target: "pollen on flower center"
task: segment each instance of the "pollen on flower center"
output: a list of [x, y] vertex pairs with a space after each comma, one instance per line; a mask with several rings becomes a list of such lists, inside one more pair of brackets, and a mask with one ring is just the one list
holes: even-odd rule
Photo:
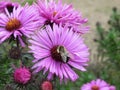
[[67, 56], [67, 52], [64, 46], [62, 46], [56, 45], [58, 46], [54, 46], [51, 50], [51, 55], [54, 60], [66, 63], [67, 61], [68, 63], [69, 57]]
[[99, 87], [95, 85], [93, 87], [92, 85], [92, 90], [99, 90]]
[[7, 29], [5, 30], [12, 31], [16, 29], [20, 28], [21, 24], [22, 23], [18, 20], [14, 18], [15, 19], [10, 19], [7, 23], [5, 27]]

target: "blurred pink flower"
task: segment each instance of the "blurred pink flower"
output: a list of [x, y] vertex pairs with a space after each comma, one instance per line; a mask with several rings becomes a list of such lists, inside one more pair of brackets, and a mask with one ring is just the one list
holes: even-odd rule
[[62, 24], [62, 26], [66, 26], [70, 28], [73, 28], [74, 31], [82, 34], [87, 32], [89, 29], [89, 27], [88, 26], [84, 26], [84, 25], [88, 20], [83, 18], [81, 14], [81, 13], [78, 12], [74, 10], [75, 9], [71, 6], [73, 5], [69, 5], [65, 4], [63, 5], [61, 1], [63, 0], [58, 0], [58, 3], [57, 1], [56, 3], [57, 0], [38, 0], [36, 7], [37, 7], [39, 14], [41, 23], [40, 21], [40, 25], [53, 25], [53, 23], [60, 24]]
[[9, 13], [12, 13], [13, 12], [13, 8], [16, 8], [20, 5], [18, 3], [7, 1], [9, 0], [2, 0], [4, 1], [0, 1], [0, 13], [5, 13], [5, 12], [7, 9]]
[[10, 14], [8, 10], [6, 10], [6, 14], [2, 13], [0, 13], [0, 43], [1, 43], [12, 36], [14, 36], [14, 39], [18, 38], [18, 39], [22, 46], [25, 46], [23, 42], [21, 37], [24, 36], [28, 37], [37, 29], [38, 21], [38, 15], [36, 13], [35, 8], [34, 10], [33, 6], [29, 6], [27, 3], [24, 7], [19, 6], [16, 10], [16, 8], [13, 8], [13, 12], [11, 13]]
[[103, 80], [99, 79], [95, 80], [93, 80], [89, 83], [84, 84], [81, 88], [80, 90], [115, 90], [117, 89], [113, 86], [111, 86]]
[[36, 73], [44, 69], [44, 73], [48, 71], [49, 72], [48, 77], [48, 79], [52, 79], [52, 78], [54, 75], [59, 76], [60, 80], [65, 80], [69, 79], [73, 81], [75, 81], [79, 76], [73, 71], [71, 67], [73, 67], [80, 70], [81, 71], [85, 71], [87, 70], [83, 67], [86, 66], [89, 59], [88, 58], [89, 54], [87, 46], [84, 44], [83, 40], [78, 33], [73, 32], [73, 30], [68, 28], [64, 28], [61, 26], [55, 25], [54, 24], [52, 29], [49, 25], [43, 30], [41, 30], [36, 33], [36, 35], [32, 36], [32, 40], [29, 40], [29, 41], [31, 44], [32, 45], [28, 47], [32, 50], [29, 51], [34, 54], [33, 55], [35, 59], [35, 60], [32, 61], [36, 64], [32, 67], [33, 70], [34, 68]]
[[16, 83], [21, 84], [27, 84], [31, 78], [31, 73], [29, 69], [25, 67], [19, 67], [21, 68], [17, 68], [14, 72], [14, 79]]

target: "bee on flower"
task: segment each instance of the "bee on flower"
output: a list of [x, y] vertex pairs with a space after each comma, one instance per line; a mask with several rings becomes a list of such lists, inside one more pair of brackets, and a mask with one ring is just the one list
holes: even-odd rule
[[56, 25], [57, 24], [54, 24], [52, 29], [50, 25], [49, 25], [44, 29], [39, 31], [34, 35], [33, 35], [29, 41], [31, 45], [32, 46], [29, 46], [31, 54], [32, 52], [35, 59], [32, 61], [35, 63], [32, 68], [36, 74], [42, 70], [43, 70], [45, 74], [45, 72], [48, 72], [48, 79], [52, 79], [54, 76], [55, 75], [59, 77], [61, 81], [64, 80], [70, 79], [71, 81], [75, 81], [79, 76], [73, 71], [71, 67], [75, 68], [81, 71], [86, 71], [85, 66], [87, 66], [87, 62], [89, 61], [89, 54], [87, 46], [84, 44], [83, 40], [78, 33], [73, 32], [73, 30], [71, 29]]

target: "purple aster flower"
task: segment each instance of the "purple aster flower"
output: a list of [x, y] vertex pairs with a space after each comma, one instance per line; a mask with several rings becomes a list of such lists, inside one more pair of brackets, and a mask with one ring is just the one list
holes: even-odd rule
[[99, 79], [95, 80], [93, 80], [89, 83], [83, 85], [80, 90], [115, 90], [117, 89], [113, 86], [111, 86], [103, 80]]
[[11, 13], [13, 12], [13, 8], [17, 8], [19, 5], [19, 4], [14, 2], [14, 3], [7, 0], [6, 1], [4, 0], [5, 1], [0, 1], [0, 13], [5, 13], [6, 8], [10, 14]]
[[45, 72], [49, 71], [48, 78], [48, 79], [52, 79], [52, 78], [54, 75], [59, 76], [60, 80], [65, 80], [69, 79], [73, 81], [75, 81], [78, 77], [78, 75], [72, 70], [72, 66], [73, 67], [82, 71], [86, 71], [87, 70], [83, 67], [86, 66], [87, 66], [88, 58], [89, 54], [88, 49], [84, 43], [83, 40], [78, 33], [73, 32], [72, 29], [71, 29], [64, 27], [56, 25], [53, 25], [53, 30], [48, 24], [44, 30], [38, 31], [39, 32], [35, 34], [37, 35], [31, 36], [32, 40], [29, 40], [29, 41], [31, 44], [32, 45], [28, 47], [32, 50], [29, 51], [34, 54], [35, 60], [32, 61], [36, 64], [31, 68], [36, 70], [35, 71], [36, 73], [42, 70]]
[[29, 6], [27, 3], [24, 7], [19, 6], [17, 9], [13, 8], [13, 12], [11, 13], [10, 14], [8, 10], [6, 10], [6, 15], [5, 13], [1, 13], [0, 16], [0, 43], [1, 43], [12, 36], [14, 36], [15, 40], [16, 39], [18, 38], [18, 39], [23, 46], [24, 46], [24, 45], [23, 41], [21, 37], [24, 36], [29, 37], [37, 27], [38, 21], [37, 22], [38, 18], [38, 15], [37, 15], [35, 10], [33, 6]]
[[53, 25], [53, 23], [60, 24], [61, 22], [62, 26], [66, 26], [70, 28], [72, 27], [74, 31], [82, 34], [87, 32], [89, 29], [89, 27], [84, 25], [87, 21], [87, 19], [84, 19], [80, 13], [74, 10], [75, 9], [71, 6], [73, 5], [68, 5], [64, 4], [64, 6], [61, 1], [62, 0], [57, 1], [59, 2], [57, 4], [56, 0], [38, 0], [36, 7], [37, 7], [39, 13], [41, 24], [39, 25]]

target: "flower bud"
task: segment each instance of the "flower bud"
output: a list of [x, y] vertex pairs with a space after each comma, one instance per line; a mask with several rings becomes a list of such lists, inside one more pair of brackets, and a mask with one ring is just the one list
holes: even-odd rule
[[13, 59], [19, 59], [21, 55], [21, 52], [19, 48], [17, 47], [12, 47], [9, 52], [9, 57]]
[[41, 89], [39, 90], [53, 90], [53, 86], [51, 82], [49, 81], [43, 81], [41, 85]]
[[16, 83], [21, 84], [27, 84], [31, 78], [31, 73], [29, 69], [24, 67], [20, 67], [22, 68], [17, 68], [14, 72], [14, 79]]

